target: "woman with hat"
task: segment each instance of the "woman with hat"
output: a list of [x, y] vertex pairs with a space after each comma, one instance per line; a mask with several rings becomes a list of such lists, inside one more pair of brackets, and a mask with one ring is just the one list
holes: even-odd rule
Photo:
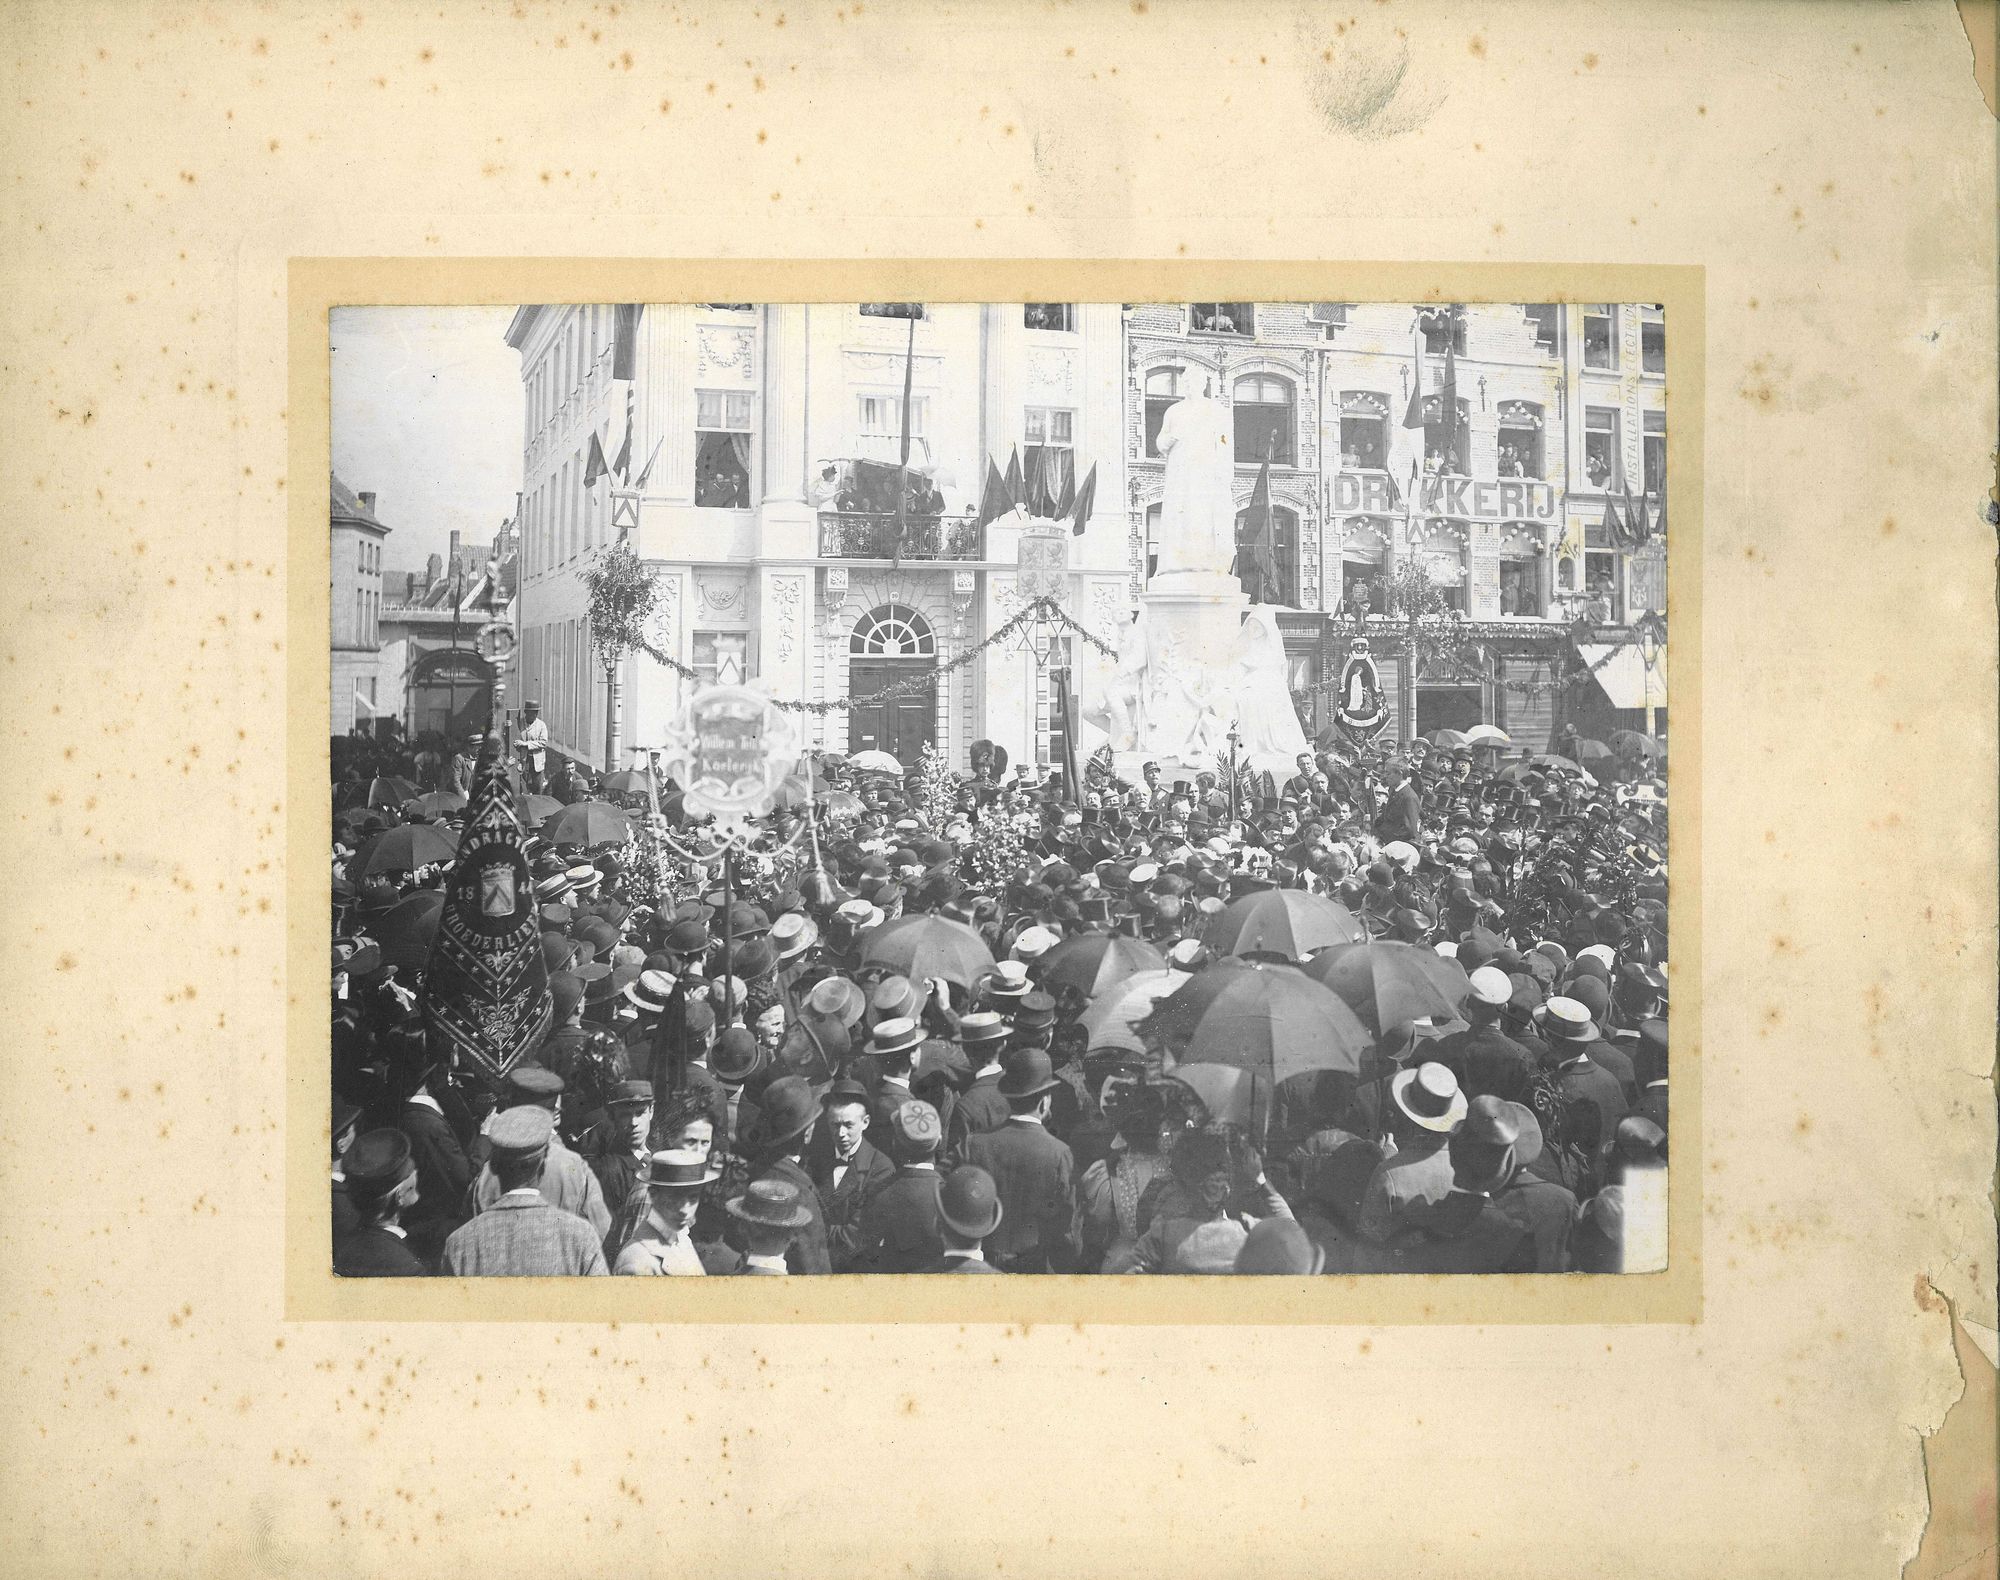
[[1153, 1221], [1127, 1251], [1106, 1262], [1105, 1271], [1185, 1274], [1230, 1272], [1256, 1218], [1229, 1210], [1236, 1184], [1236, 1161], [1229, 1136], [1222, 1126], [1212, 1124], [1187, 1131], [1176, 1142], [1168, 1164], [1177, 1190], [1171, 1199], [1163, 1201]]
[[694, 1238], [695, 1221], [705, 1188], [721, 1176], [706, 1150], [666, 1150], [651, 1154], [643, 1181], [648, 1207], [629, 1240], [618, 1253], [612, 1269], [614, 1274], [636, 1276], [703, 1276], [711, 1272], [710, 1261], [734, 1262], [734, 1255], [721, 1246], [699, 1247]]
[[1082, 1271], [1096, 1271], [1127, 1259], [1140, 1236], [1150, 1224], [1153, 1207], [1167, 1167], [1161, 1149], [1166, 1111], [1158, 1087], [1123, 1082], [1106, 1088], [1103, 1100], [1114, 1131], [1109, 1154], [1086, 1167], [1078, 1184]]

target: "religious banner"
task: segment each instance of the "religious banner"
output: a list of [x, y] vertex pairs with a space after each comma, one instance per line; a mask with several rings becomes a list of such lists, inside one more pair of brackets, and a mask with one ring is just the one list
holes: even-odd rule
[[548, 985], [533, 883], [523, 847], [523, 836], [497, 739], [488, 739], [479, 757], [465, 822], [425, 976], [424, 1020], [431, 1046], [494, 1087], [544, 1040], [553, 1023], [553, 1004]]
[[1388, 717], [1387, 700], [1382, 688], [1378, 669], [1370, 653], [1367, 638], [1355, 638], [1350, 644], [1348, 657], [1343, 667], [1335, 695], [1335, 714], [1338, 720], [1349, 729], [1365, 736], [1380, 729]]

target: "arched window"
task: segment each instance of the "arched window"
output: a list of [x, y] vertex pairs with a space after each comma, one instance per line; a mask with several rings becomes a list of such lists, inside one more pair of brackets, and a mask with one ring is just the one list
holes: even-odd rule
[[1387, 468], [1389, 404], [1387, 398], [1375, 391], [1342, 391], [1340, 409], [1340, 430], [1343, 469], [1383, 470]]
[[1283, 506], [1274, 506], [1271, 511], [1272, 567], [1276, 573], [1276, 581], [1269, 581], [1260, 574], [1255, 557], [1255, 528], [1247, 508], [1238, 512], [1236, 519], [1236, 574], [1244, 591], [1262, 602], [1295, 606], [1297, 602], [1298, 570], [1298, 519], [1295, 511]]
[[1267, 461], [1286, 466], [1294, 464], [1293, 387], [1289, 381], [1272, 375], [1252, 374], [1236, 379], [1234, 386], [1234, 446], [1236, 463], [1254, 465]]
[[1544, 427], [1542, 409], [1538, 404], [1524, 401], [1502, 401], [1499, 410], [1498, 443], [1498, 472], [1501, 477], [1545, 477]]
[[1440, 393], [1424, 397], [1423, 412], [1425, 423], [1425, 469], [1470, 476], [1470, 403], [1463, 398], [1456, 401], [1455, 421], [1447, 423]]
[[1163, 365], [1148, 371], [1145, 381], [1145, 424], [1144, 455], [1159, 456], [1158, 437], [1166, 409], [1186, 393], [1186, 370], [1178, 365]]
[[850, 655], [855, 656], [885, 658], [936, 657], [935, 639], [931, 626], [919, 612], [904, 605], [890, 604], [875, 609], [858, 622], [850, 640]]

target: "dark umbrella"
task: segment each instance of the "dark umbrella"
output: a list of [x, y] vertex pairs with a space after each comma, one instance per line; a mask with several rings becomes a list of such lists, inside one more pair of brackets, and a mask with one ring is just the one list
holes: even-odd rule
[[1609, 743], [1614, 752], [1623, 755], [1656, 757], [1665, 751], [1664, 744], [1654, 737], [1632, 729], [1619, 729], [1610, 736]]
[[546, 821], [541, 828], [542, 837], [552, 844], [577, 846], [588, 849], [623, 843], [632, 836], [632, 824], [624, 810], [600, 801], [584, 801], [565, 807]]
[[434, 818], [448, 812], [462, 810], [467, 804], [467, 797], [456, 792], [438, 791], [418, 796], [405, 804], [405, 812]]
[[1149, 1014], [1135, 1022], [1134, 1029], [1143, 1036], [1156, 1036], [1171, 1042], [1184, 1043], [1208, 1008], [1237, 976], [1255, 969], [1254, 963], [1235, 958], [1222, 958], [1192, 975], [1157, 1000]]
[[865, 809], [865, 804], [858, 795], [850, 791], [836, 789], [830, 792], [825, 799], [825, 809], [829, 815], [857, 815]]
[[899, 918], [870, 930], [862, 949], [862, 964], [884, 964], [916, 983], [938, 976], [971, 990], [994, 969], [995, 961], [982, 936], [971, 927], [931, 913]]
[[523, 823], [529, 827], [537, 827], [551, 817], [563, 810], [563, 803], [552, 797], [539, 794], [526, 794], [519, 801], [520, 814]]
[[356, 805], [348, 808], [336, 814], [334, 820], [335, 828], [345, 828], [350, 837], [377, 832], [390, 826], [390, 820], [380, 811]]
[[441, 891], [422, 890], [398, 902], [373, 927], [372, 934], [380, 944], [385, 962], [407, 970], [421, 970], [426, 966], [445, 898]]
[[1274, 952], [1299, 960], [1314, 949], [1332, 945], [1363, 940], [1368, 936], [1362, 924], [1347, 908], [1326, 897], [1291, 889], [1268, 889], [1231, 902], [1218, 916], [1207, 935], [1207, 943], [1221, 954], [1242, 955], [1253, 951]]
[[1304, 967], [1307, 975], [1335, 992], [1377, 1039], [1392, 1025], [1454, 1016], [1471, 986], [1463, 969], [1427, 946], [1388, 941], [1373, 941], [1335, 947], [1316, 957]]
[[406, 779], [395, 776], [377, 776], [370, 784], [365, 804], [372, 807], [398, 807], [419, 795], [419, 787]]
[[641, 771], [626, 770], [606, 774], [597, 786], [602, 793], [618, 795], [645, 795], [649, 787], [649, 775]]
[[356, 883], [372, 876], [411, 870], [427, 865], [453, 859], [459, 842], [454, 834], [439, 825], [424, 823], [398, 826], [378, 836], [362, 849], [348, 875]]
[[1190, 1037], [1184, 1063], [1234, 1066], [1266, 1079], [1274, 1086], [1293, 1076], [1316, 1070], [1332, 1070], [1359, 1075], [1362, 1056], [1375, 1040], [1357, 1015], [1332, 991], [1290, 967], [1252, 965], [1234, 973], [1199, 1018]]
[[1540, 753], [1532, 755], [1526, 759], [1526, 765], [1531, 767], [1556, 768], [1575, 770], [1581, 765], [1570, 757], [1551, 753]]
[[1580, 764], [1588, 764], [1612, 760], [1614, 754], [1611, 748], [1603, 742], [1592, 739], [1582, 739], [1577, 743], [1576, 756]]
[[1139, 972], [1164, 970], [1167, 964], [1161, 952], [1149, 942], [1123, 935], [1086, 933], [1060, 941], [1044, 958], [1041, 976], [1044, 984], [1070, 986], [1093, 1000], [1100, 992]]

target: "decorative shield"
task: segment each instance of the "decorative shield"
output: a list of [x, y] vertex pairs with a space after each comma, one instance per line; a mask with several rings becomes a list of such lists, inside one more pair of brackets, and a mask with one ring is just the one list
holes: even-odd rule
[[725, 831], [740, 828], [746, 819], [768, 812], [780, 785], [797, 765], [801, 747], [795, 719], [760, 692], [742, 686], [715, 686], [695, 693], [669, 728], [661, 757], [664, 768], [685, 786], [683, 806], [687, 816], [713, 816]]
[[1348, 729], [1364, 734], [1375, 732], [1386, 722], [1388, 710], [1377, 667], [1370, 653], [1367, 638], [1355, 638], [1350, 643], [1349, 656], [1343, 667], [1335, 695], [1335, 715]]
[[1023, 601], [1046, 597], [1060, 599], [1066, 590], [1070, 538], [1066, 533], [1030, 531], [1023, 534], [1019, 540], [1018, 583]]

